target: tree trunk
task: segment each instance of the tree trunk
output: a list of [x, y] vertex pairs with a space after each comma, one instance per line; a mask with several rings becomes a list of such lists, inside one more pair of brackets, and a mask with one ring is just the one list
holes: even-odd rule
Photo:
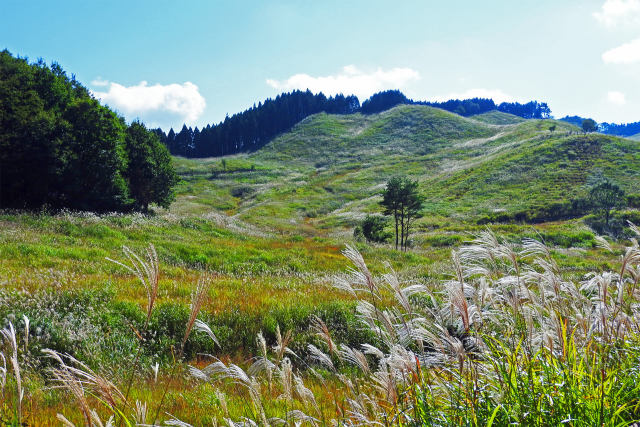
[[404, 238], [405, 232], [405, 215], [404, 208], [402, 208], [401, 213], [401, 249], [404, 249], [405, 245], [405, 236]]
[[410, 218], [407, 218], [405, 226], [404, 239], [404, 243], [405, 253], [407, 250], [408, 245], [408, 241], [410, 226]]
[[394, 209], [395, 228], [395, 249], [398, 250], [398, 239], [399, 235], [398, 228], [398, 215], [397, 210]]

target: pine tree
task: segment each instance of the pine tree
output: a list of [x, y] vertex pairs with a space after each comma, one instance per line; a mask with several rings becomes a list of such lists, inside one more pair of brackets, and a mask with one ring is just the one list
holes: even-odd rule
[[422, 216], [421, 212], [424, 200], [422, 196], [418, 193], [418, 183], [407, 178], [399, 177], [393, 177], [388, 182], [383, 194], [383, 199], [380, 203], [384, 208], [384, 215], [393, 216], [395, 224], [395, 247], [407, 251], [411, 227], [416, 219]]

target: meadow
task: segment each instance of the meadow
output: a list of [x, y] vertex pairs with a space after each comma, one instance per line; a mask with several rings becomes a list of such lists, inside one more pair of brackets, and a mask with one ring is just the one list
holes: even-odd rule
[[[198, 425], [243, 423], [272, 424], [349, 424], [506, 425], [517, 419], [525, 425], [574, 424], [627, 425], [638, 418], [638, 283], [640, 258], [633, 227], [626, 224], [623, 235], [601, 239], [581, 217], [536, 223], [485, 221], [497, 213], [516, 214], [585, 194], [590, 175], [605, 174], [632, 194], [638, 177], [638, 156], [633, 141], [600, 135], [583, 135], [566, 122], [520, 119], [499, 112], [466, 118], [428, 107], [402, 106], [377, 115], [312, 115], [256, 153], [200, 160], [174, 158], [181, 179], [174, 204], [151, 215], [121, 214], [0, 212], [0, 318], [5, 319], [1, 420], [6, 424], [59, 425], [63, 414], [68, 423], [100, 425], [113, 415], [114, 424], [168, 422]], [[367, 213], [379, 212], [379, 194], [388, 178], [400, 172], [418, 180], [426, 199], [425, 216], [417, 222], [409, 253], [396, 252], [390, 245], [354, 241], [353, 228]], [[635, 220], [638, 212], [629, 208], [615, 213], [617, 221]]]

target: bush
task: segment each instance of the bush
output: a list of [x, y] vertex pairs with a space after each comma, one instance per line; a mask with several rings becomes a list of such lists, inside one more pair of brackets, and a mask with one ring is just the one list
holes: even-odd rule
[[563, 230], [556, 232], [544, 232], [540, 234], [546, 244], [564, 248], [577, 247], [588, 248], [595, 247], [596, 243], [594, 234], [588, 231], [575, 231], [575, 232]]
[[358, 239], [363, 238], [370, 242], [383, 242], [388, 241], [392, 234], [384, 230], [387, 224], [387, 219], [379, 215], [368, 215], [354, 231], [354, 238]]
[[525, 210], [512, 213], [502, 212], [492, 213], [484, 216], [476, 221], [480, 225], [494, 223], [520, 222], [536, 224], [551, 221], [555, 221], [579, 217], [589, 211], [592, 205], [588, 199], [579, 198], [571, 200], [554, 202], [543, 206], [533, 206]]
[[435, 234], [437, 235], [428, 236], [424, 238], [424, 243], [434, 247], [442, 247], [453, 246], [461, 243], [463, 240], [462, 236], [458, 235], [444, 234]]
[[231, 189], [230, 193], [232, 197], [240, 198], [244, 198], [249, 196], [254, 193], [254, 189], [252, 187], [246, 186], [239, 186], [241, 187], [236, 187], [232, 189]]

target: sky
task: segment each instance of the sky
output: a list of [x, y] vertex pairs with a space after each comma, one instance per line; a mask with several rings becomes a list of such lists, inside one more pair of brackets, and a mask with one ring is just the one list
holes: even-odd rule
[[577, 115], [615, 123], [640, 121], [640, 0], [474, 0], [449, 2], [424, 0], [382, 1], [372, 0], [225, 1], [49, 1], [1, 0], [0, 5], [0, 48], [33, 61], [41, 58], [48, 62], [56, 61], [92, 91], [96, 97], [130, 120], [141, 119], [150, 127], [206, 126], [287, 90], [310, 88], [313, 92], [355, 94], [362, 101], [377, 91], [400, 88], [409, 98], [420, 100], [444, 100], [452, 98], [491, 97], [497, 102], [538, 100], [548, 102], [554, 116]]

